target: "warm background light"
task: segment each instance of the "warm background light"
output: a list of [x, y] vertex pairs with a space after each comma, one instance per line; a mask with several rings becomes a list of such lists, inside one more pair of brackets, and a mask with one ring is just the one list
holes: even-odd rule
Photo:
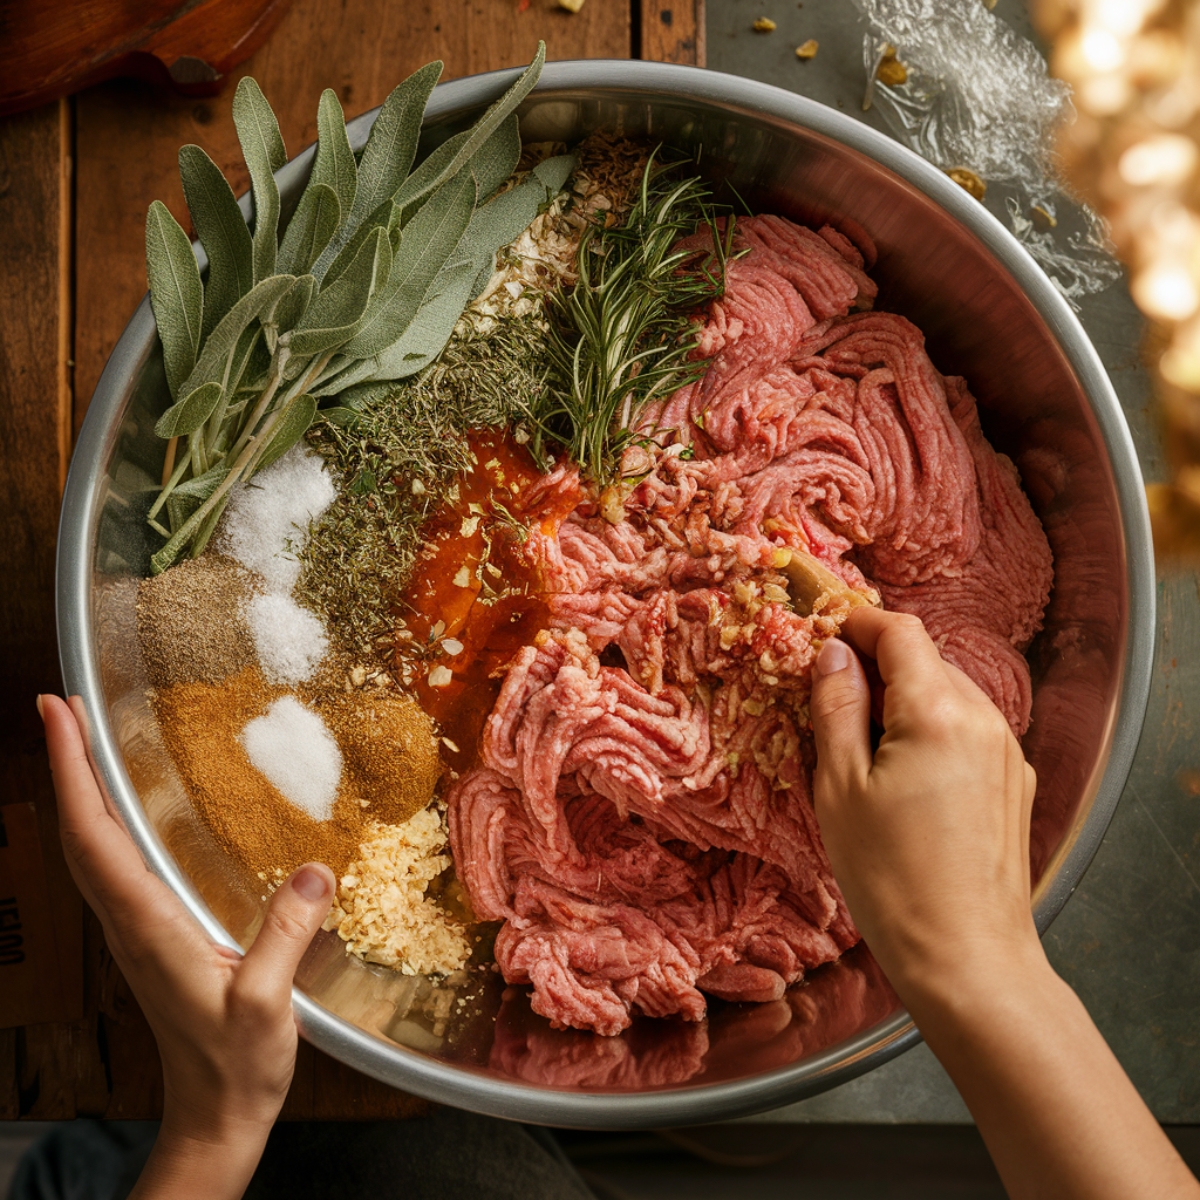
[[1132, 297], [1151, 323], [1147, 344], [1155, 367], [1173, 483], [1148, 489], [1157, 543], [1164, 553], [1200, 552], [1200, 0], [1037, 0], [1034, 7], [1043, 31], [1052, 42], [1051, 69], [1074, 88], [1078, 119], [1063, 129], [1059, 145], [1068, 177], [1108, 222], [1117, 251], [1130, 270]]

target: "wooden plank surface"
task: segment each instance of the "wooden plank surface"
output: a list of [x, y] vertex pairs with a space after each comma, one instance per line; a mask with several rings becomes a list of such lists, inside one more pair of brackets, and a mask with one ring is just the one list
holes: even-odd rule
[[[0, 804], [35, 803], [55, 941], [77, 994], [68, 1007], [82, 1008], [82, 911], [58, 847], [52, 795], [34, 696], [60, 686], [54, 624], [54, 551], [59, 503], [69, 455], [72, 399], [69, 367], [71, 324], [71, 175], [69, 106], [63, 100], [0, 122], [0, 333], [0, 442], [5, 460], [0, 473], [0, 509], [7, 518], [0, 542], [0, 659], [4, 664], [4, 685], [0, 692]], [[69, 1040], [62, 1025], [0, 1030], [0, 1116], [36, 1111], [46, 1095], [50, 1112], [69, 1111]]]
[[[0, 628], [8, 655], [0, 736], [17, 772], [10, 785], [24, 797], [51, 796], [32, 695], [58, 686], [52, 598], [54, 533], [72, 430], [77, 430], [108, 355], [146, 289], [143, 255], [144, 216], [151, 199], [161, 198], [186, 222], [175, 157], [180, 146], [193, 141], [208, 150], [239, 192], [247, 183], [230, 116], [234, 76], [220, 97], [189, 100], [137, 82], [109, 82], [45, 110], [0, 122], [0, 273], [19, 285], [0, 294], [0, 422], [6, 461], [0, 484], [17, 532], [0, 542]], [[678, 62], [703, 62], [703, 0], [588, 0], [579, 14], [567, 13], [553, 0], [421, 0], [384, 6], [371, 0], [298, 0], [270, 39], [238, 72], [254, 74], [275, 107], [290, 154], [314, 140], [316, 103], [325, 86], [335, 88], [349, 117], [376, 106], [399, 80], [425, 61], [442, 57], [448, 78], [526, 63], [542, 37], [550, 58], [639, 56]], [[155, 1117], [161, 1111], [161, 1070], [150, 1029], [105, 947], [98, 923], [87, 913], [78, 959], [84, 980], [85, 1015], [80, 1021], [0, 1031], [0, 1117], [67, 1118], [88, 1115], [127, 1119]], [[424, 1103], [378, 1084], [303, 1044], [284, 1117], [326, 1119], [388, 1118], [418, 1113]], [[55, 889], [80, 913], [59, 854]]]
[[706, 66], [704, 0], [635, 0], [638, 6], [635, 13], [641, 59], [702, 66]]
[[139, 0], [138, 4], [116, 4], [108, 0], [57, 0], [53, 8], [20, 0], [0, 0], [0, 113], [14, 113], [49, 102], [85, 86], [125, 74], [175, 87], [191, 95], [216, 93], [223, 75], [250, 55], [263, 43], [287, 8], [291, 0]]

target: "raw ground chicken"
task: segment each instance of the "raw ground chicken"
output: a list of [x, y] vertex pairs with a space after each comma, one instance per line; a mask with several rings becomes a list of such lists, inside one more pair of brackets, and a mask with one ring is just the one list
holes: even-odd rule
[[812, 745], [807, 708], [814, 655], [845, 613], [829, 608], [807, 616], [791, 610], [778, 565], [782, 548], [806, 549], [856, 590], [877, 589], [886, 608], [919, 614], [946, 657], [980, 684], [1020, 735], [1030, 722], [1030, 676], [1023, 653], [1039, 626], [1052, 581], [1051, 551], [1010, 461], [987, 444], [964, 381], [941, 376], [930, 362], [919, 330], [901, 316], [869, 311], [876, 292], [861, 251], [830, 227], [813, 232], [776, 216], [739, 220], [738, 240], [749, 252], [729, 265], [725, 297], [707, 312], [700, 350], [713, 361], [707, 373], [646, 416], [652, 447], [629, 451], [626, 468], [650, 472], [627, 499], [625, 521], [609, 524], [566, 466], [545, 478], [546, 493], [578, 499], [557, 532], [533, 532], [527, 545], [550, 594], [551, 627], [514, 657], [483, 736], [479, 766], [458, 779], [447, 801], [454, 862], [479, 918], [503, 922], [494, 949], [506, 981], [532, 985], [532, 1007], [555, 1025], [616, 1035], [636, 1013], [700, 1020], [709, 995], [740, 1001], [775, 1000], [807, 971], [835, 960], [859, 939], [822, 848], [811, 800]]

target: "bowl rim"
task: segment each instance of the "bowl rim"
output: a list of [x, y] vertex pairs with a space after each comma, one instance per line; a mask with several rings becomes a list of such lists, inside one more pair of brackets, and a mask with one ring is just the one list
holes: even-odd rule
[[[922, 157], [851, 116], [773, 85], [695, 67], [633, 60], [594, 59], [547, 62], [535, 93], [654, 92], [709, 103], [727, 112], [798, 126], [866, 156], [924, 194], [973, 234], [1020, 286], [1063, 353], [1086, 395], [1109, 457], [1119, 506], [1129, 612], [1124, 656], [1108, 753], [1088, 816], [1070, 843], [1056, 853], [1033, 908], [1038, 931], [1043, 934], [1078, 884], [1102, 841], [1130, 771], [1145, 717], [1153, 668], [1155, 627], [1155, 572], [1148, 510], [1135, 445], [1102, 362], [1074, 312], [1022, 246], [987, 210]], [[888, 1061], [922, 1040], [906, 1011], [801, 1062], [740, 1080], [636, 1093], [561, 1091], [497, 1078], [467, 1066], [435, 1060], [362, 1030], [293, 988], [294, 1008], [302, 1034], [316, 1046], [377, 1080], [441, 1103], [504, 1118], [568, 1127], [645, 1128], [728, 1119], [774, 1108], [836, 1086]], [[104, 467], [116, 441], [115, 423], [126, 389], [151, 353], [155, 326], [146, 296], [117, 342], [96, 387], [72, 459], [60, 516], [56, 580], [59, 655], [67, 695], [80, 694], [89, 717], [89, 750], [111, 800], [150, 868], [167, 883], [214, 941], [238, 949], [171, 856], [145, 814], [114, 739], [101, 689], [90, 601], [97, 525], [104, 498]], [[425, 123], [488, 103], [521, 72], [515, 67], [440, 83], [429, 100]], [[282, 186], [308, 172], [316, 148], [309, 146], [276, 173]], [[361, 146], [379, 108], [349, 122], [351, 141]], [[250, 197], [244, 196], [243, 213], [250, 216]]]

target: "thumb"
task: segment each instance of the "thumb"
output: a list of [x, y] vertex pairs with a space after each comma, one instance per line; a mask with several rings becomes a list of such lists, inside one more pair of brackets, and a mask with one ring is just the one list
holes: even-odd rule
[[817, 802], [845, 796], [853, 785], [864, 779], [871, 768], [872, 756], [870, 741], [870, 691], [863, 667], [852, 648], [839, 639], [829, 639], [822, 647], [814, 668], [810, 708], [817, 753], [817, 762], [814, 780], [814, 796]]
[[239, 969], [239, 987], [255, 996], [288, 995], [301, 959], [330, 910], [335, 884], [332, 872], [324, 864], [308, 863], [294, 872], [272, 896], [261, 928]]

